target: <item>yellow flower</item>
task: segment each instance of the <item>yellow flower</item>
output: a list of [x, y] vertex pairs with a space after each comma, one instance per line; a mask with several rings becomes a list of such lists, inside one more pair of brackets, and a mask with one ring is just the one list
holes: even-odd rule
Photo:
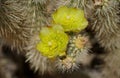
[[42, 28], [39, 36], [41, 40], [37, 45], [36, 47], [39, 52], [44, 56], [48, 57], [49, 58], [53, 58], [57, 56], [60, 56], [65, 55], [65, 51], [68, 43], [68, 37], [66, 33], [65, 34], [62, 27], [57, 25], [57, 27], [55, 24], [54, 26], [48, 27], [44, 27]]
[[85, 17], [84, 14], [83, 10], [78, 9], [74, 8], [69, 8], [65, 6], [62, 7], [59, 8], [59, 10], [58, 8], [56, 12], [52, 14], [52, 17], [55, 24], [57, 24], [61, 25], [64, 29], [64, 31], [76, 31], [76, 30], [80, 31], [84, 29], [85, 29], [88, 24], [88, 22]]

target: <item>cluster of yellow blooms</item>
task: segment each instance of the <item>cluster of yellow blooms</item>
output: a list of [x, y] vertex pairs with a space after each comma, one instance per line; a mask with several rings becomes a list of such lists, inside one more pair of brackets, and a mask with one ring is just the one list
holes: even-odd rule
[[58, 56], [61, 56], [67, 54], [65, 53], [67, 46], [67, 45], [69, 41], [69, 37], [67, 33], [65, 32], [75, 32], [79, 31], [79, 32], [87, 27], [88, 23], [89, 22], [85, 19], [84, 12], [82, 10], [75, 8], [69, 8], [65, 6], [58, 8], [52, 15], [53, 20], [53, 24], [51, 26], [47, 27], [43, 27], [40, 32], [39, 37], [41, 41], [38, 43], [36, 47], [39, 52], [44, 56], [48, 57], [49, 58], [54, 58]]

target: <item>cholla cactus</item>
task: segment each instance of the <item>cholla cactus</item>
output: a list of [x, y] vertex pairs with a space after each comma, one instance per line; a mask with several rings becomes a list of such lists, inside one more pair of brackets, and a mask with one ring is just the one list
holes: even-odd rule
[[[94, 33], [95, 39], [109, 54], [107, 54], [107, 57], [103, 58], [106, 62], [105, 67], [102, 72], [95, 72], [100, 75], [98, 76], [101, 78], [114, 78], [112, 77], [118, 78], [120, 77], [119, 68], [120, 64], [119, 62], [119, 58], [120, 46], [119, 48], [120, 41], [119, 43], [120, 34], [119, 19], [120, 21], [119, 14], [120, 16], [119, 11], [120, 0], [0, 0], [0, 37], [6, 45], [10, 45], [11, 48], [15, 48], [19, 51], [21, 51], [25, 50], [27, 61], [29, 61], [32, 68], [35, 68], [35, 71], [41, 71], [39, 72], [43, 74], [47, 72], [53, 73], [57, 68], [57, 70], [63, 72], [68, 71], [72, 71], [78, 69], [81, 64], [85, 66], [91, 63], [91, 59], [92, 60], [94, 56], [90, 54], [89, 55], [89, 50], [91, 47], [91, 41], [89, 41], [89, 35], [84, 34], [82, 33], [78, 33], [72, 32], [73, 33], [75, 34], [71, 35], [71, 30], [72, 31], [80, 30], [79, 32], [87, 27], [87, 29]], [[66, 42], [62, 53], [61, 49], [59, 49], [55, 47], [59, 52], [55, 53], [56, 50], [52, 51], [54, 53], [49, 55], [48, 50], [50, 48], [42, 48], [48, 46], [46, 43], [50, 40], [53, 40], [52, 42], [56, 42], [54, 40], [61, 46], [62, 39], [63, 39], [61, 35], [60, 36], [56, 33], [52, 33], [52, 34], [45, 32], [47, 33], [46, 38], [49, 37], [48, 39], [45, 39], [45, 35], [41, 36], [40, 33], [43, 29], [42, 30], [42, 26], [53, 26], [53, 24], [60, 24], [62, 28], [66, 31], [70, 31], [66, 33], [62, 30], [60, 30], [60, 32], [62, 31], [65, 35], [69, 36], [69, 40], [68, 45]], [[68, 15], [71, 16], [70, 20], [66, 19]], [[94, 77], [93, 72], [91, 72], [93, 77], [93, 78], [97, 78], [98, 77]], [[85, 22], [83, 26], [81, 22]], [[55, 38], [60, 38], [61, 40], [60, 40]], [[53, 47], [57, 45], [55, 44], [54, 44]], [[60, 7], [62, 6], [67, 6], [65, 7]], [[58, 10], [55, 12], [56, 8]], [[83, 9], [79, 11], [78, 12], [79, 9]], [[116, 72], [118, 74], [113, 74]], [[86, 21], [89, 20], [89, 23]], [[67, 39], [64, 41], [67, 42]], [[57, 42], [57, 40], [60, 41], [60, 42]], [[51, 60], [51, 55], [52, 55], [52, 59]], [[81, 18], [83, 19], [85, 20], [81, 20]], [[65, 56], [61, 56], [61, 54], [63, 55]], [[23, 48], [26, 47], [27, 45], [27, 48]], [[51, 43], [48, 44], [51, 45]], [[98, 55], [95, 56], [98, 57]], [[72, 9], [75, 8], [77, 9]], [[64, 44], [62, 47], [63, 48]]]
[[31, 28], [32, 26], [31, 31], [33, 36], [34, 32], [38, 31], [39, 32], [41, 27], [44, 26], [50, 25], [51, 19], [51, 14], [54, 10], [55, 7], [56, 9], [56, 5], [53, 3], [56, 3], [56, 0], [48, 1], [50, 0], [24, 0], [20, 1], [21, 6], [22, 4], [23, 10], [24, 10], [22, 14], [24, 15], [27, 20], [26, 22]]
[[[79, 51], [81, 51], [85, 48], [87, 49], [89, 44], [89, 48], [91, 48], [91, 46], [88, 40], [89, 40], [88, 36], [84, 34], [80, 35], [82, 34], [75, 35], [74, 33], [73, 37], [72, 35], [68, 46], [71, 48], [68, 50], [68, 53], [71, 53], [71, 49], [73, 52], [74, 50]], [[86, 47], [84, 46], [88, 46]]]
[[24, 12], [22, 13], [26, 16], [27, 20], [27, 23], [31, 25], [29, 26], [36, 28], [38, 30], [40, 28], [42, 27], [40, 26], [46, 25], [44, 24], [48, 24], [47, 23], [46, 19], [47, 20], [46, 18], [49, 16], [46, 14], [45, 15], [46, 10], [47, 0], [42, 1], [44, 0], [40, 1], [42, 0], [23, 0], [25, 1], [21, 1], [21, 5], [22, 4], [24, 8]]
[[[38, 50], [36, 49], [36, 45], [39, 43], [40, 40], [40, 38], [39, 38], [39, 34], [37, 34], [33, 36], [34, 40], [37, 42], [34, 42], [32, 41], [33, 39], [32, 38], [29, 45], [32, 45], [32, 46], [30, 46], [28, 47], [29, 52], [28, 51], [26, 56], [28, 58], [28, 60], [31, 63], [31, 67], [35, 68], [36, 71], [42, 72], [43, 74], [47, 72], [55, 72], [56, 71], [56, 69], [61, 72], [63, 72], [63, 73], [67, 71], [67, 72], [70, 72], [79, 69], [79, 66], [82, 64], [82, 65], [87, 66], [89, 63], [93, 59], [94, 56], [92, 54], [89, 53], [89, 51], [91, 47], [90, 41], [88, 41], [89, 40], [89, 37], [86, 36], [85, 34], [84, 36], [79, 36], [80, 34], [79, 35], [74, 36], [74, 39], [72, 35], [70, 40], [68, 44], [68, 47], [65, 48], [69, 50], [64, 50], [64, 52], [66, 51], [66, 54], [63, 53], [60, 53], [60, 56], [59, 55], [55, 57], [54, 54], [56, 54], [58, 50], [59, 51], [59, 49], [63, 49], [59, 47], [59, 45], [58, 46], [59, 48], [56, 47], [56, 48], [53, 48], [53, 51], [56, 51], [56, 53], [53, 52], [52, 54], [52, 58], [51, 57], [49, 57], [49, 54], [50, 54], [50, 56], [51, 56], [51, 53], [50, 52], [52, 52], [52, 50], [49, 49], [50, 50], [46, 49], [44, 51], [46, 51], [46, 50], [49, 52], [45, 53], [46, 55], [44, 55], [44, 53], [40, 52], [40, 50], [42, 50], [42, 49], [40, 49]], [[53, 39], [52, 40], [54, 40], [54, 39], [60, 39], [61, 40], [61, 38], [63, 37], [64, 38], [63, 36], [56, 36], [56, 38], [55, 38], [52, 36], [53, 34], [51, 34], [51, 36], [49, 34], [46, 34], [49, 35], [49, 37], [52, 37]], [[79, 49], [77, 49], [78, 47], [76, 45], [79, 45], [77, 43], [74, 43], [75, 40], [77, 40], [79, 42], [80, 46], [82, 46], [82, 47], [79, 47]], [[43, 39], [46, 40], [46, 43], [49, 42], [51, 40], [47, 41], [48, 39], [46, 40], [46, 39]], [[41, 47], [44, 48], [45, 46], [42, 46], [42, 45], [44, 45], [44, 44], [41, 44]], [[64, 40], [62, 40], [62, 43], [65, 43], [65, 41]], [[78, 36], [81, 37], [80, 39], [79, 38], [77, 38]], [[56, 33], [54, 33], [54, 36]], [[59, 38], [57, 38], [57, 37], [59, 37]], [[57, 40], [58, 42], [59, 40]], [[45, 44], [47, 46], [47, 44]], [[73, 46], [71, 46], [73, 44]], [[73, 41], [73, 42], [70, 42]], [[60, 38], [60, 37], [62, 37]], [[75, 38], [76, 37], [76, 39]], [[81, 39], [81, 38], [83, 38]], [[35, 45], [33, 46], [33, 45]], [[40, 47], [38, 46], [38, 47]], [[54, 50], [54, 49], [56, 49]], [[42, 31], [42, 30], [41, 30]], [[46, 32], [45, 33], [46, 33]], [[82, 34], [81, 34], [82, 35]], [[42, 36], [41, 36], [42, 37]], [[47, 36], [46, 36], [47, 37]], [[50, 38], [49, 38], [50, 39]], [[42, 40], [42, 39], [41, 39]], [[64, 42], [63, 41], [64, 41]], [[49, 45], [49, 44], [48, 44]], [[74, 45], [75, 44], [75, 45]], [[63, 47], [63, 46], [62, 46]], [[72, 48], [72, 49], [71, 49]], [[77, 49], [77, 50], [76, 50]], [[62, 55], [61, 55], [62, 54]], [[54, 56], [54, 57], [53, 56]]]
[[18, 1], [7, 0], [3, 1], [5, 0], [0, 0], [0, 36], [3, 40], [5, 44], [11, 47], [11, 49], [15, 49], [19, 51], [23, 51], [23, 49], [26, 45], [27, 40], [29, 36], [29, 27], [28, 29], [27, 25], [24, 24], [24, 17], [21, 15], [22, 11], [21, 9], [23, 8], [19, 5], [21, 4], [17, 4]]
[[[79, 36], [80, 37], [76, 36], [76, 39], [74, 39], [75, 37], [70, 39], [70, 43], [68, 44], [68, 40], [69, 38], [67, 36], [68, 35], [72, 37], [70, 34], [68, 34], [63, 31], [66, 31], [67, 28], [69, 31], [70, 32], [74, 30], [75, 31], [75, 30], [79, 30], [80, 32], [81, 30], [85, 29], [86, 26], [87, 26], [88, 23], [87, 20], [85, 19], [84, 14], [82, 10], [74, 9], [72, 8], [63, 7], [61, 8], [60, 12], [58, 12], [57, 14], [55, 13], [53, 14], [53, 21], [54, 21], [54, 23], [52, 23], [52, 26], [49, 26], [49, 27], [44, 27], [41, 29], [41, 31], [40, 31], [40, 35], [38, 35], [37, 33], [34, 33], [35, 36], [37, 37], [35, 37], [33, 35], [34, 39], [36, 42], [32, 42], [33, 38], [31, 38], [32, 40], [29, 42], [33, 44], [28, 44], [31, 47], [28, 47], [29, 52], [27, 52], [27, 55], [26, 54], [27, 57], [29, 62], [30, 61], [32, 67], [34, 67], [37, 72], [37, 70], [43, 73], [45, 73], [45, 72], [56, 71], [57, 68], [59, 71], [65, 72], [65, 71], [72, 71], [79, 68], [79, 64], [83, 62], [82, 60], [84, 60], [84, 59], [82, 59], [81, 55], [83, 56], [83, 58], [87, 57], [89, 55], [88, 51], [91, 47], [90, 47], [91, 45], [89, 44], [89, 41], [87, 42], [88, 39], [87, 37], [85, 38], [84, 37], [81, 37]], [[73, 18], [71, 17], [72, 18], [72, 20], [67, 20], [67, 19], [65, 19], [67, 15], [64, 16], [64, 17], [63, 16], [61, 20], [58, 19], [58, 16], [60, 19], [61, 15], [64, 10], [67, 10], [67, 12], [65, 12], [65, 14], [67, 13], [67, 14], [69, 14], [70, 16], [74, 16], [75, 15], [76, 18]], [[63, 25], [64, 24], [64, 21], [68, 21], [68, 25], [66, 25], [66, 27]], [[82, 17], [80, 19], [76, 20], [78, 14], [79, 17]], [[69, 50], [69, 48], [72, 48], [73, 47], [75, 48], [75, 50]], [[74, 46], [71, 46], [72, 44], [76, 44]], [[71, 11], [71, 14], [69, 14], [69, 11]], [[65, 57], [65, 58], [61, 59], [61, 57]], [[77, 52], [76, 52], [76, 49], [78, 48]], [[75, 23], [72, 21], [75, 20]], [[38, 59], [37, 63], [35, 60], [37, 60]], [[80, 26], [79, 23], [81, 23]], [[57, 25], [54, 25], [54, 24], [57, 24]], [[74, 27], [74, 26], [77, 26], [77, 27]], [[67, 47], [67, 44], [68, 44], [68, 47]], [[82, 60], [79, 60], [79, 59], [82, 59]], [[77, 13], [75, 13], [77, 11]], [[64, 19], [64, 21], [62, 19]], [[60, 23], [58, 23], [60, 21]], [[74, 42], [74, 40], [76, 41]], [[71, 41], [73, 41], [72, 43]], [[72, 28], [69, 28], [72, 27]], [[77, 43], [78, 42], [78, 44]], [[69, 45], [70, 44], [70, 46]], [[68, 49], [68, 51], [67, 50]]]
[[58, 59], [58, 61], [56, 63], [56, 67], [59, 71], [63, 72], [68, 71], [73, 72], [74, 70], [78, 70], [81, 65], [84, 66], [90, 65], [89, 64], [93, 58], [94, 56], [94, 55], [89, 53], [91, 48], [91, 43], [88, 36], [87, 37], [86, 32], [78, 34], [74, 35], [76, 34], [73, 35], [70, 35], [70, 39], [68, 45], [66, 55], [66, 57], [61, 58], [63, 59]]
[[95, 34], [95, 36], [101, 45], [103, 47], [108, 51], [115, 51], [115, 49], [119, 49], [120, 48], [119, 44], [120, 44], [119, 40], [120, 38], [120, 32], [119, 21], [120, 19], [118, 14], [119, 12], [119, 2], [116, 0], [99, 0], [99, 2], [95, 0], [95, 8], [96, 8], [94, 12], [93, 17], [91, 17], [92, 23], [91, 30], [93, 30]]
[[[119, 61], [120, 47], [120, 25], [119, 27], [120, 22], [120, 18], [119, 13], [120, 15], [120, 9], [119, 11], [120, 5], [119, 7], [120, 1], [118, 0], [94, 0], [95, 4], [94, 3], [95, 7], [93, 15], [93, 17], [91, 17], [91, 22], [92, 24], [90, 28], [94, 33], [96, 38], [102, 47], [104, 47], [105, 51], [109, 53], [108, 54], [104, 56], [105, 64], [105, 66], [102, 71], [103, 72], [97, 73], [97, 76], [94, 77], [97, 78], [119, 78], [120, 76], [119, 69], [120, 71], [120, 63], [118, 63], [120, 60]], [[94, 78], [93, 74], [92, 73], [93, 78]]]

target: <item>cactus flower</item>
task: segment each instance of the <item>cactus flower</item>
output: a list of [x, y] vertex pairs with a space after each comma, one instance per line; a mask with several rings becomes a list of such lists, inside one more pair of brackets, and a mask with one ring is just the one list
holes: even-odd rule
[[39, 36], [41, 40], [37, 45], [36, 47], [39, 52], [44, 56], [48, 57], [49, 58], [53, 58], [59, 56], [65, 55], [65, 51], [68, 43], [68, 37], [66, 33], [64, 33], [63, 28], [57, 25], [58, 26], [54, 25], [56, 26], [46, 27], [44, 27], [42, 28]]
[[65, 6], [61, 7], [60, 8], [56, 10], [57, 11], [52, 14], [53, 21], [56, 25], [57, 24], [61, 25], [64, 29], [64, 31], [77, 31], [75, 30], [80, 31], [86, 28], [88, 24], [88, 22], [85, 17], [84, 14], [83, 10], [82, 10], [75, 8], [69, 8]]

